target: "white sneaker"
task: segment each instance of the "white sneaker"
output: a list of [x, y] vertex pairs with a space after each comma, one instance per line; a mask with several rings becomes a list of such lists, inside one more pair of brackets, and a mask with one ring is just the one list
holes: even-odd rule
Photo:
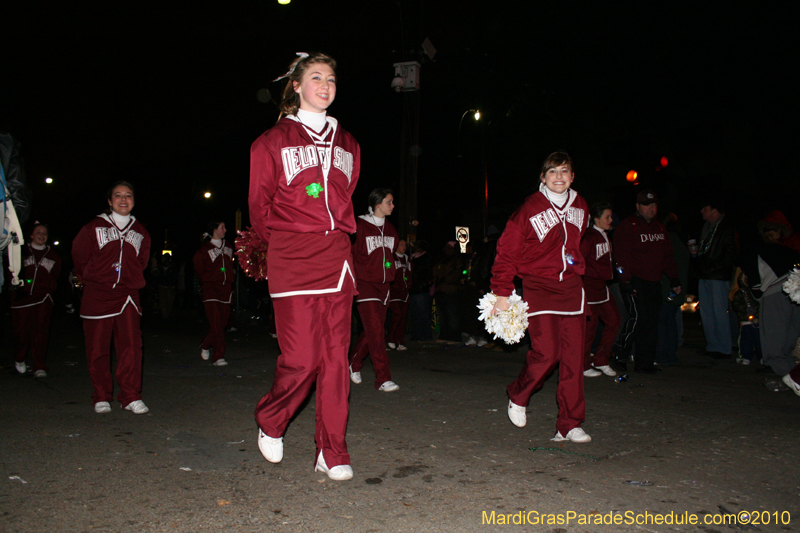
[[111, 407], [109, 402], [101, 401], [103, 402], [98, 402], [94, 404], [94, 409], [95, 413], [100, 414], [108, 413], [111, 412]]
[[508, 409], [508, 416], [512, 423], [516, 426], [521, 428], [526, 426], [527, 419], [526, 418], [526, 407], [517, 405], [509, 400]]
[[470, 337], [465, 343], [466, 346], [473, 346], [477, 344], [477, 342], [475, 338], [474, 337]]
[[397, 346], [397, 350], [400, 351], [407, 351], [407, 347], [404, 345], [400, 344]]
[[265, 459], [272, 463], [280, 463], [283, 457], [283, 438], [273, 438], [268, 436], [259, 428], [258, 442], [258, 446], [261, 453]]
[[741, 364], [745, 366], [747, 366], [751, 364], [751, 361], [745, 358], [746, 359], [742, 359]]
[[201, 349], [201, 358], [204, 360], [209, 360], [210, 358], [210, 350], [205, 349]]
[[23, 374], [27, 373], [27, 366], [25, 362], [15, 362], [15, 367], [18, 373]]
[[149, 409], [142, 400], [136, 400], [126, 405], [125, 410], [131, 411], [135, 414], [139, 415], [148, 413]]
[[213, 366], [226, 366], [229, 364], [228, 363], [224, 358], [220, 358], [222, 359], [219, 359], [213, 363], [212, 362]]
[[400, 388], [397, 384], [392, 381], [385, 381], [378, 389], [379, 391], [390, 392], [396, 391]]
[[47, 374], [45, 370], [39, 369], [34, 372], [34, 377], [37, 378], [42, 378], [47, 377]]
[[478, 347], [482, 347], [486, 345], [487, 343], [487, 341], [485, 339], [481, 338], [477, 340], [477, 345]]
[[554, 438], [551, 439], [552, 441], [559, 442], [568, 440], [575, 443], [587, 443], [592, 440], [590, 436], [580, 427], [576, 427], [568, 432], [566, 436], [562, 436], [560, 432], [557, 432]]
[[360, 384], [362, 383], [362, 379], [361, 372], [356, 372], [352, 371], [352, 367], [350, 365], [350, 378], [352, 382], [356, 384]]
[[321, 451], [319, 455], [317, 463], [315, 467], [315, 472], [325, 472], [331, 480], [350, 480], [353, 476], [353, 468], [349, 465], [340, 465], [328, 468], [325, 462]]
[[786, 384], [789, 389], [797, 395], [800, 396], [800, 384], [799, 384], [793, 380], [790, 374], [786, 374], [786, 375], [782, 377], [782, 381]]
[[609, 365], [601, 365], [603, 366], [593, 367], [597, 370], [598, 370], [607, 376], [613, 377], [617, 376], [617, 372]]
[[394, 343], [388, 342], [387, 344], [388, 348], [392, 349], [396, 349], [396, 344]]
[[593, 368], [589, 368], [582, 373], [586, 377], [597, 377], [603, 375], [603, 372], [599, 370]]

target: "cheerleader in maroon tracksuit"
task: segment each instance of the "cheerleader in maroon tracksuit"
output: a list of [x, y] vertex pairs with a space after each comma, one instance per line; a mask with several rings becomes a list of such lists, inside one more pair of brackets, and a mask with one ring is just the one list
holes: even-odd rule
[[95, 413], [110, 413], [113, 396], [113, 382], [111, 371], [110, 346], [113, 338], [117, 356], [116, 377], [120, 389], [117, 399], [125, 409], [137, 414], [146, 414], [149, 410], [141, 399], [142, 369], [142, 336], [140, 327], [141, 309], [139, 290], [145, 287], [144, 271], [148, 263], [151, 240], [146, 228], [130, 213], [134, 206], [134, 189], [129, 183], [122, 181], [116, 183], [108, 193], [109, 213], [100, 215], [81, 229], [73, 242], [74, 279], [77, 286], [83, 288], [81, 307], [90, 377], [92, 381]]
[[528, 305], [528, 329], [531, 339], [531, 347], [519, 377], [507, 387], [509, 399], [508, 415], [514, 426], [523, 427], [526, 423], [526, 408], [532, 395], [541, 388], [545, 380], [558, 364], [560, 370], [557, 391], [558, 414], [554, 441], [590, 442], [591, 437], [580, 427], [585, 418], [582, 359], [585, 330], [585, 301], [581, 276], [585, 267], [580, 250], [580, 241], [588, 226], [588, 209], [585, 200], [570, 188], [574, 175], [571, 159], [566, 152], [555, 152], [546, 159], [542, 167], [539, 191], [526, 199], [524, 204], [512, 215], [497, 245], [497, 255], [492, 271], [491, 289], [497, 296], [496, 311], [509, 309], [508, 299], [514, 288], [514, 276], [522, 278], [524, 299]]
[[356, 239], [353, 245], [353, 253], [356, 277], [358, 284], [357, 308], [364, 328], [350, 354], [350, 364], [351, 380], [357, 384], [362, 383], [361, 369], [368, 354], [371, 358], [375, 375], [374, 387], [379, 391], [390, 392], [398, 390], [399, 386], [392, 381], [385, 341], [384, 329], [391, 284], [394, 280], [396, 270], [394, 253], [399, 239], [396, 229], [386, 218], [394, 210], [393, 195], [389, 189], [374, 189], [369, 196], [369, 213], [358, 217]]
[[54, 303], [52, 295], [56, 288], [62, 262], [60, 256], [47, 245], [48, 227], [37, 222], [34, 226], [28, 246], [23, 249], [20, 278], [25, 283], [11, 293], [11, 303], [14, 337], [16, 370], [22, 374], [27, 373], [26, 356], [29, 350], [33, 361], [34, 376], [38, 378], [47, 377], [47, 368], [45, 364], [50, 325], [50, 319]]
[[350, 480], [353, 475], [345, 438], [349, 407], [348, 351], [353, 296], [355, 291], [350, 238], [356, 227], [351, 198], [360, 174], [360, 147], [354, 138], [340, 127], [336, 119], [326, 116], [326, 110], [336, 96], [335, 60], [323, 54], [303, 54], [291, 64], [280, 108], [283, 116], [276, 125], [258, 138], [252, 145], [249, 204], [252, 227], [267, 245], [267, 276], [275, 313], [277, 334], [281, 349], [271, 390], [258, 404], [255, 413], [259, 431], [259, 449], [268, 461], [278, 463], [283, 458], [283, 436], [289, 422], [316, 384], [316, 471], [322, 471], [335, 480]]
[[[610, 241], [606, 233], [612, 226], [612, 209], [610, 203], [598, 203], [591, 207], [591, 213], [594, 224], [586, 233], [581, 242], [581, 252], [587, 265], [583, 279], [587, 302], [589, 309], [586, 330], [584, 354], [584, 377], [596, 377], [604, 374], [612, 377], [617, 375], [609, 364], [611, 350], [619, 330], [620, 322], [620, 315], [616, 302], [607, 285], [608, 281], [613, 280], [613, 264]], [[603, 322], [604, 328], [592, 362], [591, 349], [595, 339], [598, 319]]]
[[387, 344], [389, 348], [401, 351], [408, 350], [404, 344], [408, 306], [409, 291], [412, 275], [410, 258], [405, 254], [407, 247], [407, 241], [401, 238], [398, 243], [395, 259], [396, 275], [390, 289], [389, 309], [391, 313], [391, 321], [387, 337]]
[[194, 269], [198, 279], [209, 325], [209, 331], [201, 344], [201, 358], [208, 361], [213, 347], [213, 354], [212, 363], [216, 366], [226, 366], [224, 331], [231, 313], [232, 289], [234, 278], [233, 255], [233, 248], [224, 240], [226, 229], [224, 222], [213, 221], [209, 224], [208, 231], [205, 235], [208, 239], [195, 254], [193, 258]]

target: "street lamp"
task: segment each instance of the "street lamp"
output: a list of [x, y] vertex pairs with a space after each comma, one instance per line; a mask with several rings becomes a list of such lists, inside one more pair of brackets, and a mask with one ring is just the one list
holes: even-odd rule
[[[481, 123], [480, 132], [481, 154], [481, 161], [483, 172], [484, 189], [483, 194], [483, 236], [487, 239], [488, 233], [488, 171], [486, 155], [485, 142], [484, 125]], [[462, 115], [459, 123], [458, 136], [458, 157], [462, 158], [460, 147], [461, 128], [463, 121], [467, 114], [471, 113], [475, 121], [480, 123], [482, 116], [480, 110], [474, 109], [467, 109]]]
[[209, 199], [211, 198], [211, 194], [210, 192], [206, 192], [203, 194], [204, 198]]

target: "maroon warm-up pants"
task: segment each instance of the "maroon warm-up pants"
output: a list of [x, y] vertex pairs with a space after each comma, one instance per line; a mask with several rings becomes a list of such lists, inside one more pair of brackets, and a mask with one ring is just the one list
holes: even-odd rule
[[406, 320], [408, 309], [408, 302], [402, 301], [389, 301], [389, 309], [391, 312], [391, 321], [386, 340], [397, 345], [404, 345], [406, 326]]
[[53, 301], [49, 298], [40, 304], [12, 309], [12, 318], [15, 362], [25, 362], [27, 354], [30, 350], [34, 371], [41, 370], [48, 370], [45, 364], [49, 334], [51, 313], [54, 306]]
[[595, 339], [598, 320], [602, 321], [604, 326], [599, 343], [595, 352], [593, 365], [597, 367], [609, 364], [610, 354], [619, 330], [621, 320], [619, 311], [613, 296], [609, 294], [609, 300], [600, 304], [593, 304], [589, 306], [591, 314], [588, 318], [586, 328], [583, 367], [586, 371], [592, 366], [591, 349]]
[[120, 315], [108, 318], [94, 319], [84, 318], [83, 323], [89, 371], [93, 387], [93, 403], [113, 400], [113, 381], [111, 373], [110, 347], [113, 338], [117, 358], [116, 379], [120, 389], [117, 400], [124, 406], [141, 398], [142, 370], [142, 337], [140, 327], [140, 316], [133, 305], [128, 304]]
[[201, 345], [201, 349], [208, 350], [213, 348], [212, 363], [225, 357], [225, 346], [224, 331], [227, 326], [229, 320], [231, 309], [231, 304], [214, 301], [205, 301], [204, 305], [209, 325], [209, 330]]
[[531, 349], [526, 356], [526, 361], [518, 378], [507, 387], [509, 399], [516, 405], [527, 406], [532, 395], [540, 389], [557, 364], [559, 366], [559, 379], [556, 393], [558, 406], [557, 429], [563, 437], [572, 429], [580, 426], [585, 419], [584, 379], [582, 366], [586, 318], [584, 314], [576, 315], [565, 315], [543, 314], [530, 317], [528, 329], [531, 337]]
[[366, 301], [356, 304], [364, 329], [360, 335], [350, 356], [350, 364], [354, 372], [360, 372], [363, 366], [364, 359], [369, 355], [371, 359], [375, 376], [374, 386], [377, 390], [383, 383], [391, 380], [391, 375], [388, 356], [385, 343], [384, 327], [386, 318], [386, 306], [378, 301]]
[[270, 392], [260, 400], [255, 410], [256, 423], [265, 434], [273, 438], [282, 437], [290, 420], [307, 397], [312, 387], [316, 382], [316, 425], [315, 438], [317, 449], [315, 460], [321, 450], [328, 468], [351, 464], [346, 443], [346, 429], [349, 412], [348, 400], [350, 388], [347, 351], [350, 343], [350, 329], [353, 294], [336, 293], [330, 296], [273, 298], [273, 302], [281, 351], [277, 363], [275, 376]]

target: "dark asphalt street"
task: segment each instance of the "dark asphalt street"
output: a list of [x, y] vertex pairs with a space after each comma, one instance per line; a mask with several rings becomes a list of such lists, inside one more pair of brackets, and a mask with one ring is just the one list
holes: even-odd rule
[[[269, 531], [416, 532], [508, 530], [562, 532], [643, 531], [800, 531], [800, 482], [795, 465], [800, 399], [790, 392], [769, 392], [758, 369], [710, 359], [698, 353], [701, 338], [696, 315], [687, 315], [686, 342], [679, 354], [682, 363], [653, 376], [631, 373], [627, 384], [605, 377], [586, 379], [587, 419], [583, 427], [594, 438], [590, 444], [554, 443], [556, 375], [530, 401], [527, 428], [516, 428], [507, 420], [505, 387], [520, 371], [524, 352], [410, 343], [408, 352], [390, 351], [393, 378], [402, 388], [393, 394], [374, 391], [370, 364], [364, 368], [365, 384], [352, 387], [348, 443], [355, 475], [351, 482], [335, 482], [314, 471], [314, 401], [309, 402], [286, 430], [284, 462], [273, 466], [262, 458], [257, 447], [253, 407], [270, 386], [279, 347], [262, 326], [241, 316], [238, 333], [228, 334], [230, 366], [219, 369], [200, 359], [198, 346], [204, 327], [194, 312], [185, 311], [164, 325], [157, 314], [144, 317], [145, 365], [143, 398], [152, 411], [138, 417], [114, 404], [111, 414], [94, 414], [79, 321], [61, 314], [55, 316], [49, 354], [50, 375], [44, 379], [15, 375], [8, 342], [4, 343], [0, 376], [0, 530], [7, 532], [258, 532]], [[745, 510], [759, 525], [724, 525], [723, 520]], [[672, 521], [697, 518], [698, 525], [654, 524], [663, 516]], [[587, 521], [615, 520], [619, 525], [580, 524]]]

